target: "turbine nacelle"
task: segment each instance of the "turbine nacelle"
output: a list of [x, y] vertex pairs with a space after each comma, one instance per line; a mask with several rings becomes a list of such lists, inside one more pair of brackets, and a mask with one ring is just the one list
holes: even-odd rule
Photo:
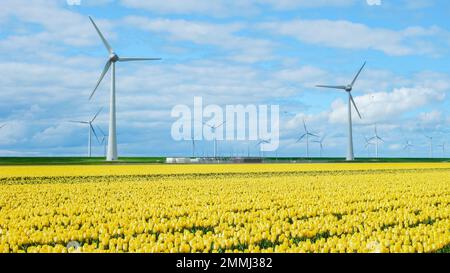
[[110, 54], [109, 57], [109, 61], [114, 63], [120, 60], [119, 56], [115, 53], [114, 52]]
[[351, 85], [347, 85], [345, 88], [346, 93], [347, 92], [351, 92], [353, 88]]

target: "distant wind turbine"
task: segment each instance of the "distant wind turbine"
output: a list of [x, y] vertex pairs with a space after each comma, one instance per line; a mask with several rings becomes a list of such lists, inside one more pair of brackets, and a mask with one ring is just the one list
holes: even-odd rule
[[441, 148], [442, 148], [442, 150], [443, 158], [447, 157], [445, 156], [446, 154], [446, 143], [444, 142], [436, 147]]
[[429, 141], [429, 157], [432, 158], [433, 158], [433, 137], [431, 136], [425, 135], [425, 136]]
[[374, 135], [373, 137], [369, 139], [369, 141], [373, 141], [375, 142], [376, 152], [376, 158], [380, 157], [379, 156], [379, 143], [380, 141], [384, 143], [385, 141], [378, 135], [377, 126], [376, 124], [374, 127]]
[[362, 66], [353, 80], [350, 85], [344, 86], [339, 86], [321, 85], [317, 85], [317, 87], [324, 88], [338, 89], [346, 91], [348, 94], [348, 143], [347, 158], [346, 156], [347, 161], [353, 161], [354, 159], [353, 143], [352, 114], [352, 103], [359, 117], [362, 118], [360, 113], [355, 102], [351, 93], [353, 89], [355, 83], [366, 64], [366, 62], [364, 62], [363, 66]]
[[68, 122], [81, 124], [88, 125], [88, 157], [91, 157], [92, 153], [92, 140], [91, 142], [92, 136], [92, 134], [93, 132], [98, 142], [100, 143], [98, 136], [92, 124], [96, 119], [102, 110], [101, 108], [90, 121], [70, 121]]
[[203, 122], [203, 124], [210, 128], [211, 128], [212, 132], [214, 136], [214, 158], [217, 158], [217, 139], [215, 134], [217, 129], [223, 126], [226, 122], [226, 121], [218, 125], [210, 125], [207, 123]]
[[372, 142], [371, 141], [369, 138], [365, 137], [364, 136], [365, 142], [365, 149], [366, 149], [368, 154], [368, 158], [370, 158], [370, 146], [375, 144]]
[[118, 160], [117, 142], [116, 125], [116, 77], [115, 73], [116, 69], [116, 62], [122, 62], [145, 61], [151, 61], [162, 60], [159, 58], [136, 58], [120, 57], [116, 54], [95, 23], [93, 19], [90, 16], [89, 18], [107, 50], [109, 54], [109, 56], [103, 71], [94, 89], [89, 98], [90, 99], [92, 98], [106, 74], [112, 66], [111, 73], [111, 82], [110, 105], [109, 130], [108, 139], [107, 161], [113, 161]]
[[408, 157], [411, 157], [411, 150], [414, 146], [410, 140], [406, 140], [404, 147], [405, 148], [403, 149], [408, 151]]
[[195, 138], [193, 138], [191, 139], [192, 147], [192, 157], [195, 157], [195, 153], [196, 147]]
[[306, 157], [309, 158], [309, 138], [310, 136], [319, 138], [319, 136], [309, 131], [308, 131], [307, 127], [306, 122], [307, 121], [303, 120], [303, 125], [305, 132], [304, 134], [300, 136], [300, 137], [297, 141], [297, 143], [306, 138]]
[[270, 141], [272, 140], [268, 139], [262, 139], [258, 141], [257, 146], [261, 147], [260, 148], [260, 157], [264, 158], [264, 151], [263, 151], [261, 146], [264, 144], [270, 144]]
[[97, 126], [97, 128], [100, 132], [102, 134], [102, 138], [101, 143], [104, 147], [104, 155], [106, 158], [107, 154], [107, 145], [108, 135], [100, 128], [102, 127]]
[[323, 144], [326, 137], [325, 135], [319, 140], [315, 140], [311, 142], [318, 143], [320, 147], [320, 157], [322, 157], [323, 152], [324, 148]]

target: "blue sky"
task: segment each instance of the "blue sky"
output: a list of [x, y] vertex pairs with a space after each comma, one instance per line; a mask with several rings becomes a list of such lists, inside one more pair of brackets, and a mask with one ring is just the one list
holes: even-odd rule
[[[328, 156], [344, 156], [346, 147], [345, 93], [316, 89], [315, 84], [348, 84], [364, 61], [369, 62], [354, 90], [354, 96], [364, 118], [354, 122], [355, 156], [366, 156], [364, 136], [372, 136], [375, 123], [380, 134], [386, 141], [380, 152], [386, 156], [402, 156], [404, 143], [408, 138], [414, 145], [413, 156], [428, 156], [426, 133], [434, 136], [435, 156], [442, 156], [443, 150], [437, 146], [448, 141], [450, 120], [448, 93], [450, 89], [450, 25], [448, 18], [450, 3], [444, 0], [384, 0], [378, 5], [369, 5], [366, 0], [244, 0], [240, 1], [182, 0], [150, 1], [126, 0], [81, 0], [80, 5], [70, 5], [64, 0], [4, 0], [0, 12], [0, 121], [7, 126], [0, 130], [0, 155], [17, 156], [86, 155], [87, 129], [67, 122], [71, 120], [87, 119], [100, 108], [105, 107], [96, 124], [106, 131], [108, 123], [108, 75], [92, 101], [87, 101], [106, 59], [106, 53], [87, 16], [92, 15], [119, 55], [162, 57], [162, 62], [132, 64], [118, 64], [118, 135], [120, 155], [152, 156], [157, 155], [179, 156], [191, 154], [190, 142], [174, 142], [170, 135], [173, 119], [170, 115], [171, 108], [179, 104], [192, 105], [194, 96], [202, 96], [206, 104], [279, 104], [282, 112], [289, 112], [281, 119], [281, 146], [277, 155], [300, 156], [305, 155], [305, 143], [295, 143], [302, 130], [302, 119], [306, 119], [312, 131], [326, 135], [324, 154]], [[221, 154], [246, 154], [248, 145], [257, 154], [256, 144], [244, 142], [219, 143]], [[212, 155], [212, 142], [204, 141], [197, 144], [199, 154]], [[94, 153], [101, 156], [103, 148], [96, 144]], [[318, 156], [319, 151], [315, 144], [311, 153]]]

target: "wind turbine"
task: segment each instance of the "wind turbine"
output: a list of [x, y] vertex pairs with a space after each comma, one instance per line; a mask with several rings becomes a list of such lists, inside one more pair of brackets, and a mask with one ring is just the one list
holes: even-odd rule
[[309, 158], [309, 138], [310, 136], [319, 138], [317, 137], [320, 137], [308, 131], [305, 120], [303, 120], [303, 122], [305, 133], [301, 136], [300, 137], [297, 141], [297, 143], [301, 141], [302, 139], [306, 138], [306, 157]]
[[365, 136], [364, 135], [365, 143], [365, 149], [367, 149], [368, 154], [368, 158], [370, 158], [370, 146], [375, 144], [373, 142], [372, 143], [370, 139]]
[[89, 98], [91, 100], [106, 74], [112, 66], [111, 73], [111, 80], [110, 103], [109, 130], [108, 136], [108, 140], [107, 161], [113, 161], [118, 160], [117, 142], [116, 125], [116, 62], [122, 62], [145, 61], [152, 61], [161, 60], [161, 58], [137, 58], [119, 57], [115, 52], [103, 35], [91, 17], [89, 18], [107, 50], [109, 54], [109, 56], [103, 71], [94, 89]]
[[104, 155], [106, 158], [107, 154], [107, 141], [108, 135], [100, 128], [102, 127], [97, 126], [98, 130], [101, 132], [102, 136], [101, 144], [104, 146]]
[[102, 107], [95, 115], [91, 120], [87, 121], [70, 121], [68, 122], [81, 124], [88, 125], [88, 157], [91, 157], [92, 153], [92, 140], [91, 142], [92, 136], [92, 134], [93, 132], [98, 142], [100, 143], [98, 136], [92, 124], [96, 119], [99, 114], [102, 110]]
[[192, 143], [192, 157], [195, 157], [195, 150], [196, 146], [195, 139], [194, 137], [191, 139]]
[[215, 134], [217, 129], [223, 126], [226, 122], [226, 121], [224, 122], [219, 125], [217, 125], [213, 126], [208, 124], [204, 122], [202, 123], [212, 129], [212, 133], [214, 134], [214, 158], [217, 158], [217, 139]]
[[325, 135], [319, 140], [315, 140], [311, 142], [318, 143], [320, 147], [320, 157], [322, 157], [323, 151], [324, 150], [323, 147], [323, 143], [326, 137]]
[[411, 149], [414, 147], [411, 141], [409, 140], [408, 139], [405, 143], [404, 147], [405, 148], [403, 149], [408, 151], [408, 157], [411, 157]]
[[434, 137], [430, 136], [425, 135], [426, 138], [429, 139], [429, 157], [432, 158], [433, 158], [433, 138]]
[[262, 151], [262, 144], [270, 144], [270, 139], [266, 140], [267, 139], [262, 139], [258, 141], [257, 146], [260, 146], [260, 157], [264, 158], [264, 151]]
[[443, 159], [444, 157], [445, 159], [445, 153], [446, 155], [445, 151], [446, 153], [446, 143], [444, 142], [436, 147], [441, 148], [442, 148]]
[[378, 134], [377, 129], [377, 125], [375, 125], [374, 128], [374, 136], [368, 140], [370, 141], [374, 140], [375, 141], [376, 153], [376, 158], [380, 157], [379, 156], [379, 143], [380, 141], [384, 143], [385, 142]]
[[353, 161], [354, 159], [353, 143], [352, 114], [352, 103], [357, 113], [361, 120], [362, 119], [361, 115], [359, 111], [351, 93], [353, 89], [355, 83], [359, 76], [361, 72], [364, 68], [366, 64], [366, 62], [365, 61], [363, 65], [360, 69], [353, 80], [350, 85], [344, 86], [338, 86], [322, 85], [318, 85], [315, 87], [326, 88], [337, 89], [346, 91], [348, 94], [348, 143], [347, 158], [346, 156], [347, 161]]

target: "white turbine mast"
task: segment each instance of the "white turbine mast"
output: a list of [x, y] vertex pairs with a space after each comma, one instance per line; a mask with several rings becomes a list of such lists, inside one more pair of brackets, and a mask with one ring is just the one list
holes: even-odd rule
[[109, 56], [105, 66], [101, 75], [96, 85], [89, 98], [90, 99], [92, 98], [106, 74], [111, 68], [111, 80], [110, 103], [109, 130], [108, 136], [108, 140], [107, 161], [114, 161], [118, 160], [117, 142], [116, 125], [116, 77], [115, 73], [116, 69], [116, 62], [122, 62], [145, 61], [152, 61], [161, 60], [161, 58], [139, 58], [119, 57], [115, 52], [103, 35], [91, 17], [89, 18], [108, 52]]
[[309, 158], [309, 136], [319, 138], [319, 136], [309, 131], [308, 130], [306, 123], [306, 122], [303, 118], [303, 125], [305, 133], [298, 138], [297, 143], [298, 143], [304, 139], [305, 137], [306, 139], [306, 157]]
[[203, 122], [203, 124], [210, 128], [211, 128], [212, 132], [214, 136], [214, 158], [217, 158], [217, 145], [216, 130], [221, 127], [226, 123], [226, 121], [218, 125], [211, 125], [207, 123]]
[[352, 116], [352, 103], [360, 119], [362, 119], [362, 117], [356, 104], [351, 93], [353, 89], [355, 83], [366, 64], [366, 62], [365, 61], [363, 65], [360, 69], [356, 75], [350, 85], [342, 86], [319, 85], [315, 87], [326, 88], [337, 89], [346, 91], [348, 94], [348, 141], [347, 158], [346, 156], [347, 161], [353, 161], [354, 159], [353, 139]]
[[91, 157], [92, 155], [92, 134], [93, 132], [98, 142], [100, 143], [100, 141], [96, 132], [92, 124], [96, 119], [102, 110], [102, 107], [95, 115], [91, 120], [85, 121], [70, 121], [68, 122], [81, 124], [88, 125], [88, 157]]
[[377, 126], [375, 123], [374, 128], [374, 136], [368, 140], [370, 141], [374, 141], [376, 149], [376, 158], [380, 157], [379, 156], [379, 148], [380, 140], [383, 144], [385, 141], [378, 135]]

